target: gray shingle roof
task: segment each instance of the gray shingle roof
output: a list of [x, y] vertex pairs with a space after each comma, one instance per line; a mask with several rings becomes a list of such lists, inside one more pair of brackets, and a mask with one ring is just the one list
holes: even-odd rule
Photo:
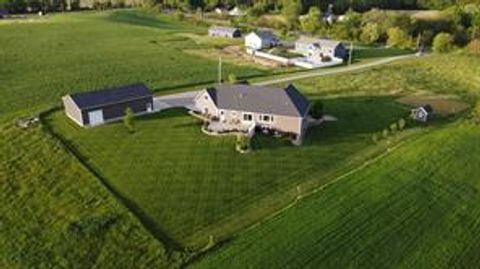
[[273, 41], [278, 39], [272, 32], [268, 31], [256, 31], [255, 33], [263, 40], [269, 41]]
[[291, 85], [284, 89], [280, 89], [272, 87], [243, 85], [223, 85], [216, 88], [211, 88], [206, 90], [218, 108], [221, 109], [259, 113], [297, 117], [303, 117], [307, 112], [309, 105], [308, 101], [295, 87]]
[[327, 39], [323, 39], [308, 37], [302, 36], [296, 41], [297, 43], [310, 44], [318, 44], [322, 47], [335, 48], [342, 43], [339, 41]]
[[80, 109], [99, 107], [103, 105], [120, 103], [141, 98], [153, 96], [153, 93], [142, 83], [138, 83], [125, 86], [93, 91], [90, 92], [78, 93], [70, 95], [72, 99]]

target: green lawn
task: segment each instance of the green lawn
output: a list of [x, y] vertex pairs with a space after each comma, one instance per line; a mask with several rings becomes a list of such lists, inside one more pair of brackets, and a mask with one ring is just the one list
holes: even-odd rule
[[[137, 82], [144, 82], [157, 91], [172, 89], [178, 87], [213, 82], [217, 77], [217, 62], [184, 53], [184, 49], [205, 48], [214, 44], [199, 44], [184, 34], [206, 34], [206, 28], [176, 21], [170, 16], [149, 14], [141, 11], [129, 10], [119, 10], [103, 12], [85, 12], [45, 16], [41, 23], [13, 23], [0, 25], [0, 112], [2, 116], [20, 110], [26, 111], [34, 107], [58, 105], [63, 94]], [[239, 77], [266, 75], [267, 71], [246, 67], [224, 64], [224, 74], [235, 73]]]
[[400, 148], [379, 161], [299, 203], [291, 209], [238, 237], [235, 241], [208, 255], [192, 268], [424, 268], [478, 268], [480, 244], [480, 181], [478, 176], [480, 172], [480, 129], [478, 125], [455, 124], [434, 131]]
[[206, 242], [209, 235], [214, 235], [216, 239], [229, 237], [240, 229], [252, 224], [292, 201], [299, 193], [296, 186], [307, 189], [314, 185], [323, 184], [334, 178], [335, 174], [361, 162], [374, 153], [375, 149], [371, 142], [371, 133], [379, 131], [408, 114], [408, 109], [396, 103], [389, 97], [369, 97], [325, 99], [326, 110], [340, 119], [337, 123], [329, 123], [311, 130], [307, 136], [305, 145], [298, 147], [270, 138], [260, 137], [254, 140], [255, 152], [247, 155], [238, 154], [234, 149], [234, 138], [209, 137], [201, 133], [199, 121], [182, 111], [164, 112], [138, 120], [138, 133], [129, 135], [121, 123], [113, 124], [91, 129], [78, 128], [59, 111], [48, 119], [55, 130], [69, 141], [88, 162], [115, 190], [138, 206], [141, 215], [146, 215], [153, 222], [152, 229], [160, 235], [165, 234], [180, 245], [199, 246]]
[[0, 220], [0, 268], [162, 268], [175, 262], [174, 257], [182, 257], [168, 252], [162, 242], [157, 241], [128, 209], [119, 204], [94, 176], [55, 140], [38, 126], [26, 130], [22, 130], [11, 124], [0, 126]]

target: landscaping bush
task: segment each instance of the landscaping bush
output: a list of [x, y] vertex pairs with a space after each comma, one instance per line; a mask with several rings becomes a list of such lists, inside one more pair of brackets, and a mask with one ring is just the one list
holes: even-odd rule
[[236, 148], [238, 151], [245, 152], [250, 150], [250, 138], [247, 136], [242, 135], [238, 135], [236, 141]]
[[468, 44], [467, 48], [467, 52], [471, 54], [478, 55], [480, 55], [480, 39], [474, 39]]
[[432, 50], [437, 53], [445, 53], [451, 51], [453, 48], [453, 38], [451, 34], [442, 32], [436, 35], [433, 41]]
[[310, 115], [315, 119], [319, 119], [323, 117], [324, 111], [324, 106], [322, 102], [321, 101], [317, 101], [313, 103], [311, 108], [310, 111]]
[[405, 119], [402, 118], [398, 120], [398, 128], [400, 131], [404, 130], [405, 126], [406, 126], [406, 122]]
[[132, 133], [135, 132], [135, 116], [131, 108], [127, 108], [123, 119], [124, 126], [126, 127], [128, 131]]

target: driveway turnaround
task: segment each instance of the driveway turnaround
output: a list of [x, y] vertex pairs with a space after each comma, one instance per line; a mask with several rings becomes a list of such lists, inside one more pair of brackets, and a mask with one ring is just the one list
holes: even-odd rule
[[201, 91], [188, 91], [190, 92], [185, 92], [174, 94], [154, 97], [154, 111], [158, 112], [166, 109], [173, 108], [178, 108], [182, 107], [191, 110], [196, 110], [194, 103], [195, 98]]

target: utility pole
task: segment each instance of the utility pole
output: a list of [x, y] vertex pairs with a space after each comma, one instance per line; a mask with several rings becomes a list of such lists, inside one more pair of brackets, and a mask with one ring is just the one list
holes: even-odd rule
[[218, 74], [218, 84], [221, 85], [222, 83], [222, 58], [220, 54], [219, 59]]
[[353, 48], [353, 42], [351, 42], [350, 47], [350, 51], [349, 56], [348, 65], [351, 65], [352, 64]]

